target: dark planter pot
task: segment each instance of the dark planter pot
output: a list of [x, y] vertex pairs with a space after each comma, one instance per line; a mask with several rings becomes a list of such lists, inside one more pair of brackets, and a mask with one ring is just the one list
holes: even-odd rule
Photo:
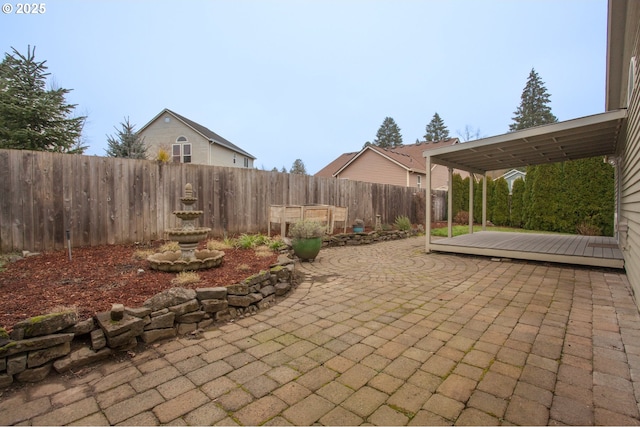
[[313, 261], [318, 254], [322, 246], [322, 240], [321, 236], [316, 238], [309, 238], [301, 239], [297, 238], [292, 240], [292, 245], [295, 255], [302, 260], [308, 260]]
[[359, 227], [353, 226], [353, 232], [355, 233], [359, 233], [364, 232], [364, 227]]

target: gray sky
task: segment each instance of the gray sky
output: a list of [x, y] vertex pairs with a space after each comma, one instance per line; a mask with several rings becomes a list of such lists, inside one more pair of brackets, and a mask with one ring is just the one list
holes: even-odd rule
[[10, 2], [14, 12], [0, 15], [0, 41], [2, 52], [27, 51], [27, 45], [36, 46], [36, 60], [45, 60], [57, 86], [73, 90], [67, 99], [77, 105], [77, 114], [89, 116], [84, 133], [90, 147], [85, 154], [104, 156], [107, 138], [127, 115], [139, 129], [166, 107], [207, 127], [257, 157], [255, 164], [259, 169], [288, 168], [299, 157], [312, 175], [344, 152], [359, 151], [367, 140], [372, 142], [385, 117], [392, 117], [399, 126], [406, 145], [425, 135], [425, 127], [437, 111], [452, 136], [460, 136], [468, 125], [485, 137], [507, 133], [531, 68], [535, 68], [551, 96], [551, 109], [560, 121], [604, 112], [607, 0], [447, 0], [268, 0], [155, 1], [46, 0], [43, 15], [16, 15], [17, 2]]

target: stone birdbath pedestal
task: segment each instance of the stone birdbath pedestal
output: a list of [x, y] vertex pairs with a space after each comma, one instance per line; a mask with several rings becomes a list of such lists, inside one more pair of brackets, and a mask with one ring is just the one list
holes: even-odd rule
[[210, 228], [196, 226], [195, 222], [204, 212], [200, 210], [194, 210], [193, 206], [198, 199], [193, 196], [193, 189], [191, 183], [186, 183], [184, 191], [184, 196], [180, 199], [184, 209], [174, 211], [173, 214], [181, 220], [181, 227], [165, 230], [166, 235], [170, 240], [178, 242], [180, 251], [157, 253], [147, 257], [152, 269], [173, 272], [211, 268], [220, 266], [224, 256], [224, 252], [216, 250], [197, 250], [199, 243], [207, 238]]

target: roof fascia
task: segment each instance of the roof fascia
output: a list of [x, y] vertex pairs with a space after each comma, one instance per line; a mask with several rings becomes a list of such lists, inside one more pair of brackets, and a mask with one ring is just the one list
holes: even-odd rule
[[425, 157], [429, 156], [433, 160], [438, 154], [449, 153], [483, 147], [515, 140], [521, 140], [555, 132], [559, 132], [576, 129], [585, 126], [603, 123], [612, 120], [618, 120], [626, 118], [627, 114], [627, 109], [620, 109], [611, 111], [546, 125], [539, 126], [473, 141], [430, 150], [423, 153]]

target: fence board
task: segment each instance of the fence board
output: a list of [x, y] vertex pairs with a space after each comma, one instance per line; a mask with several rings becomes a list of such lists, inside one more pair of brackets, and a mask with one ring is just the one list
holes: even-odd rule
[[[12, 212], [11, 193], [4, 189], [0, 194], [0, 248], [5, 247], [13, 247], [12, 225], [13, 219]], [[12, 172], [10, 154], [10, 152], [3, 149], [0, 153], [0, 182], [11, 182]]]

